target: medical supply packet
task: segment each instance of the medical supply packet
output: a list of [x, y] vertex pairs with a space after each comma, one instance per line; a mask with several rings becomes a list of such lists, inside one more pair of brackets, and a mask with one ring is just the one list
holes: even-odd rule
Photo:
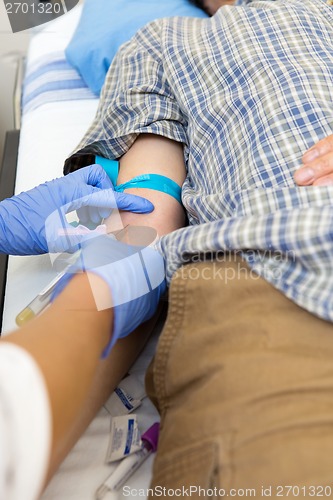
[[137, 415], [133, 414], [129, 415], [124, 415], [111, 418], [110, 436], [106, 459], [106, 463], [110, 463], [121, 459], [141, 449], [142, 444], [137, 422]]
[[140, 406], [144, 397], [146, 397], [145, 389], [143, 385], [135, 375], [127, 375], [118, 385], [107, 401], [104, 406], [112, 417], [129, 414]]

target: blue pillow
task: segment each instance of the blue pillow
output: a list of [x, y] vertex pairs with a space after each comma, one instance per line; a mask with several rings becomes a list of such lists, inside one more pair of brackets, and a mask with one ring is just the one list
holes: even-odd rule
[[137, 30], [149, 22], [161, 17], [179, 16], [208, 17], [203, 11], [193, 5], [187, 0], [85, 0], [79, 24], [66, 50], [66, 56], [69, 62], [76, 68], [92, 91], [99, 96], [107, 71], [119, 47], [133, 36]]

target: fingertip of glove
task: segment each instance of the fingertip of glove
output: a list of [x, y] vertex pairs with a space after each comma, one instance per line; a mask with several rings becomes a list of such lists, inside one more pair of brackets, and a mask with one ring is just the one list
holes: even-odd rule
[[154, 211], [155, 206], [148, 200], [144, 198], [142, 198], [142, 203], [140, 207], [132, 210], [133, 212], [138, 213], [150, 213], [153, 211]]
[[146, 200], [147, 212], [151, 212], [154, 211], [155, 206], [154, 205], [153, 203], [148, 200]]
[[88, 168], [90, 169], [89, 174], [89, 180], [93, 186], [98, 187], [102, 189], [106, 189], [113, 188], [112, 182], [111, 181], [109, 177], [101, 165], [95, 163], [95, 164], [90, 165]]

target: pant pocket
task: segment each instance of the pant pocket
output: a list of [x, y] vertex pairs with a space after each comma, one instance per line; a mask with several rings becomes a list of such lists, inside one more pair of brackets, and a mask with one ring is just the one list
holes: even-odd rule
[[218, 444], [211, 441], [203, 441], [179, 449], [160, 456], [157, 454], [154, 465], [154, 474], [151, 486], [150, 499], [161, 495], [162, 491], [165, 496], [191, 497], [194, 498], [218, 498]]

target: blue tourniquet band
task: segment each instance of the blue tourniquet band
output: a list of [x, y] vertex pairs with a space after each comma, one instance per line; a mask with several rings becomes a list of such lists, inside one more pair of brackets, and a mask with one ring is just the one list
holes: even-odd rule
[[138, 176], [125, 183], [115, 186], [115, 190], [122, 193], [125, 189], [132, 188], [144, 188], [151, 189], [166, 193], [176, 199], [181, 204], [181, 187], [175, 182], [169, 178], [158, 174], [144, 174], [139, 176]]
[[115, 186], [116, 186], [119, 170], [119, 162], [116, 160], [107, 159], [96, 155], [95, 160], [96, 164], [97, 164], [101, 165], [109, 177], [114, 187]]
[[157, 174], [144, 174], [137, 176], [125, 183], [116, 186], [119, 169], [119, 161], [107, 159], [96, 155], [95, 159], [96, 163], [102, 166], [110, 178], [116, 192], [122, 192], [126, 189], [133, 188], [143, 188], [155, 190], [166, 193], [176, 199], [181, 204], [181, 187], [176, 182], [165, 176]]

